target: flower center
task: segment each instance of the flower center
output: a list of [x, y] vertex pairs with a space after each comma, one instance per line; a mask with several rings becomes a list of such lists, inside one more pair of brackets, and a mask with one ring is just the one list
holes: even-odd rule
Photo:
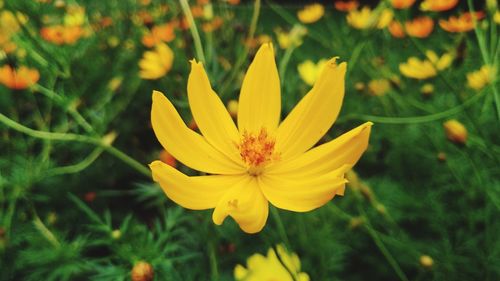
[[266, 128], [262, 128], [258, 133], [243, 132], [240, 142], [237, 146], [240, 152], [240, 155], [245, 163], [248, 165], [248, 173], [254, 176], [258, 175], [262, 172], [265, 165], [271, 161], [279, 159], [279, 155], [274, 150], [275, 146], [275, 142], [274, 138], [270, 137], [267, 132]]

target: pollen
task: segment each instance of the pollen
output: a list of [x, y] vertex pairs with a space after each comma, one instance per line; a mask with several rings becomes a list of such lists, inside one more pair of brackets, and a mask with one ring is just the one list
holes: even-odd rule
[[275, 139], [269, 136], [266, 129], [262, 128], [257, 134], [251, 133], [245, 131], [242, 135], [241, 140], [238, 146], [241, 156], [243, 160], [249, 167], [249, 172], [252, 174], [258, 174], [254, 171], [260, 171], [263, 166], [271, 161], [278, 159], [278, 154], [274, 151], [275, 147]]

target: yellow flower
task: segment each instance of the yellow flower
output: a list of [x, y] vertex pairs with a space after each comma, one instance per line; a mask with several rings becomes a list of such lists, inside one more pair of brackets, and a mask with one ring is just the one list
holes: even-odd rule
[[468, 87], [478, 91], [480, 90], [493, 81], [495, 74], [494, 68], [488, 65], [484, 65], [478, 70], [467, 74], [467, 79]]
[[494, 21], [496, 24], [500, 25], [500, 10], [497, 10], [494, 15]]
[[298, 65], [298, 69], [299, 75], [304, 82], [308, 85], [312, 86], [315, 82], [319, 76], [324, 67], [327, 63], [328, 61], [324, 59], [322, 59], [315, 64], [311, 60], [307, 60], [303, 62]]
[[438, 72], [447, 68], [450, 66], [453, 60], [453, 56], [449, 53], [446, 53], [440, 57], [437, 56], [435, 52], [431, 51], [426, 52], [427, 59], [421, 60], [415, 57], [410, 57], [406, 63], [402, 63], [399, 65], [399, 69], [402, 74], [407, 77], [417, 79], [427, 79], [436, 76]]
[[454, 119], [449, 120], [442, 124], [443, 125], [447, 138], [451, 141], [458, 144], [465, 144], [467, 140], [468, 134], [467, 130], [463, 124], [458, 121]]
[[154, 51], [147, 51], [143, 54], [143, 58], [139, 62], [140, 71], [139, 76], [144, 79], [149, 79], [151, 80], [158, 79], [164, 76], [169, 72], [171, 68], [173, 63], [174, 57], [173, 51], [167, 45], [163, 43], [158, 43]]
[[303, 8], [303, 9], [298, 11], [297, 14], [298, 19], [303, 23], [310, 24], [308, 23], [313, 23], [317, 21], [323, 17], [324, 13], [324, 7], [322, 4], [316, 3], [314, 4], [308, 5]]
[[279, 29], [275, 30], [277, 38], [278, 43], [280, 47], [280, 48], [285, 49], [292, 47], [297, 47], [301, 45], [303, 41], [302, 40], [303, 36], [307, 34], [307, 30], [304, 26], [300, 25], [294, 25], [294, 27], [288, 32], [284, 32], [283, 30]]
[[276, 245], [277, 252], [272, 248], [268, 249], [267, 257], [260, 254], [255, 254], [247, 259], [247, 268], [244, 267], [238, 264], [234, 270], [234, 276], [237, 281], [243, 280], [248, 281], [309, 281], [310, 279], [307, 273], [300, 272], [301, 265], [298, 256], [294, 253], [288, 253], [282, 245]]
[[428, 50], [427, 52], [426, 50], [426, 55], [429, 61], [435, 66], [438, 71], [441, 71], [449, 67], [453, 61], [454, 57], [451, 53], [446, 53], [439, 57], [437, 55], [434, 51]]
[[389, 25], [392, 20], [393, 16], [393, 12], [389, 9], [385, 9], [379, 12], [375, 11], [372, 11], [369, 7], [365, 6], [360, 10], [353, 10], [349, 12], [347, 16], [347, 20], [348, 24], [357, 29], [366, 29], [370, 28], [375, 27], [379, 29], [382, 29]]
[[215, 224], [221, 225], [227, 216], [231, 216], [246, 233], [257, 233], [264, 227], [268, 216], [269, 202], [281, 209], [299, 212], [311, 211], [329, 202], [334, 196], [343, 194], [345, 186], [344, 173], [357, 162], [367, 147], [372, 123], [368, 122], [325, 144], [312, 148], [331, 127], [339, 113], [343, 98], [346, 63], [337, 64], [335, 58], [327, 62], [314, 87], [280, 124], [281, 106], [280, 83], [272, 45], [268, 43], [260, 47], [244, 78], [240, 94], [236, 127], [220, 98], [212, 89], [207, 75], [202, 64], [193, 60], [187, 86], [187, 95], [193, 117], [202, 135], [189, 129], [178, 114], [170, 101], [160, 92], [154, 91], [151, 115], [152, 127], [159, 141], [165, 149], [180, 162], [193, 169], [209, 174], [205, 176], [187, 176], [160, 161], [154, 161], [150, 166], [154, 180], [158, 182], [167, 196], [176, 203], [186, 208], [198, 210], [215, 208], [212, 217]]
[[421, 60], [415, 57], [410, 57], [406, 63], [402, 63], [399, 65], [399, 69], [402, 74], [407, 77], [417, 79], [427, 79], [436, 76], [437, 72], [435, 68], [431, 62], [427, 60]]
[[390, 83], [387, 79], [379, 79], [375, 80], [371, 80], [368, 84], [368, 88], [371, 95], [376, 96], [382, 96], [386, 94], [390, 89], [391, 88]]

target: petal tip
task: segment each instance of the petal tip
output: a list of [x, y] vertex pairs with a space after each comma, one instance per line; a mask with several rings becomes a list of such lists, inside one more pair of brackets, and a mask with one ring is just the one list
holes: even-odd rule
[[157, 100], [164, 97], [164, 94], [162, 92], [155, 90], [154, 89], [152, 93], [152, 97], [153, 103], [156, 99]]

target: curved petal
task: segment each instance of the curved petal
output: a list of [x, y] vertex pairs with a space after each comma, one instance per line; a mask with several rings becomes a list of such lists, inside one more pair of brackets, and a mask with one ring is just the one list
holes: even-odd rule
[[321, 176], [313, 176], [301, 178], [289, 178], [281, 176], [275, 176], [266, 174], [259, 177], [259, 185], [266, 198], [275, 206], [282, 209], [298, 212], [306, 212], [320, 207], [332, 199], [336, 194], [343, 193], [345, 184], [347, 182], [344, 178], [344, 173], [351, 167], [346, 165], [336, 170]]
[[329, 142], [316, 147], [293, 159], [286, 161], [281, 161], [271, 166], [267, 167], [266, 173], [277, 176], [282, 176], [298, 178], [322, 175], [337, 169], [345, 165], [353, 166], [360, 158], [368, 146], [372, 123], [367, 122]]
[[191, 168], [208, 173], [217, 174], [238, 174], [244, 172], [244, 167], [233, 161], [212, 146], [201, 136], [187, 127], [173, 106], [163, 94], [157, 91], [153, 91], [153, 102], [151, 114], [151, 120], [153, 129], [160, 143], [172, 156]]
[[243, 82], [239, 99], [238, 118], [238, 127], [240, 131], [257, 132], [264, 126], [270, 132], [274, 132], [278, 125], [280, 119], [281, 105], [280, 82], [275, 60], [273, 47], [271, 43], [267, 43], [262, 45], [258, 51], [245, 76]]
[[215, 224], [221, 225], [226, 217], [229, 215], [236, 221], [242, 230], [248, 233], [255, 233], [261, 231], [267, 220], [269, 208], [268, 206], [268, 202], [262, 193], [257, 183], [256, 177], [247, 177], [247, 180], [241, 183], [230, 190], [220, 199], [213, 213], [212, 218]]
[[194, 118], [202, 134], [209, 143], [217, 149], [236, 162], [242, 162], [241, 158], [237, 149], [236, 144], [239, 140], [240, 136], [238, 131], [234, 123], [221, 100], [218, 96], [212, 89], [207, 75], [202, 64], [193, 60], [191, 62], [191, 72], [188, 81], [188, 94], [189, 104]]
[[154, 161], [149, 165], [152, 172], [153, 180], [159, 183], [164, 192], [168, 198], [185, 208], [196, 210], [215, 208], [221, 197], [235, 185], [244, 179], [247, 175], [219, 175], [199, 176], [189, 177], [170, 166], [160, 161]]
[[297, 105], [280, 125], [277, 132], [276, 139], [276, 145], [277, 151], [280, 151], [282, 159], [290, 158], [307, 150], [317, 143], [333, 124], [339, 114], [344, 94], [344, 78], [346, 70], [346, 63], [336, 64], [336, 58], [332, 58], [325, 66], [316, 82], [311, 90]]

